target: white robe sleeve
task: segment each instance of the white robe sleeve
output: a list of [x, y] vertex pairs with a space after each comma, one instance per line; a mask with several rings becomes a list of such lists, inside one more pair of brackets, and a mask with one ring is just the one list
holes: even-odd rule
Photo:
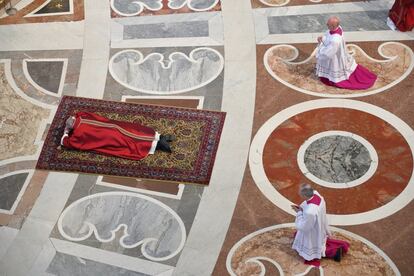
[[301, 211], [300, 210], [297, 214], [295, 222], [296, 229], [305, 232], [313, 228], [314, 225], [316, 221], [316, 216], [312, 213], [305, 212]]
[[341, 43], [341, 41], [337, 39], [331, 39], [329, 42], [329, 44], [325, 46], [322, 46], [319, 51], [319, 56], [323, 56], [327, 58], [331, 58], [336, 55], [340, 47]]

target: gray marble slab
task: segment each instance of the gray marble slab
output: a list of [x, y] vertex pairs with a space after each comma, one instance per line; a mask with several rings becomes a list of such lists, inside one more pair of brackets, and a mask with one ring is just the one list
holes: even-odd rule
[[319, 178], [325, 181], [336, 183], [346, 183], [357, 179], [364, 175], [369, 169], [371, 162], [371, 157], [366, 147], [356, 140], [350, 137], [336, 135], [323, 137], [315, 141], [306, 149], [304, 159], [305, 164], [310, 173]]
[[101, 276], [105, 275], [132, 276], [144, 276], [148, 275], [128, 270], [122, 268], [101, 263], [86, 259], [57, 252], [50, 264], [46, 272], [50, 273], [54, 275], [65, 276]]
[[209, 26], [208, 21], [192, 21], [190, 22], [170, 22], [151, 24], [129, 25], [124, 26], [123, 39], [141, 39], [160, 38], [183, 37], [205, 37], [209, 36]]
[[28, 176], [28, 173], [18, 173], [20, 174], [11, 175], [0, 179], [0, 209], [9, 210], [10, 210], [14, 203]]
[[63, 66], [63, 61], [27, 61], [27, 66], [28, 72], [33, 81], [41, 87], [50, 92], [58, 93], [62, 74]]
[[[279, 16], [268, 17], [268, 22], [269, 34], [307, 33], [323, 32], [327, 30], [326, 22], [329, 16], [334, 14], [311, 14], [305, 15]], [[388, 16], [388, 10], [382, 10], [378, 11], [352, 12], [335, 13], [335, 15], [339, 17], [341, 21], [341, 25], [345, 31], [366, 31], [385, 30], [389, 30], [385, 20]]]

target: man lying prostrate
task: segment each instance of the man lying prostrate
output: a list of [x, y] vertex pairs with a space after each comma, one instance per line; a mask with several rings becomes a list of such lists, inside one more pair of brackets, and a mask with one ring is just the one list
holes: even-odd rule
[[367, 89], [374, 85], [377, 76], [364, 67], [357, 64], [352, 56], [347, 51], [340, 22], [338, 17], [333, 16], [328, 19], [327, 24], [329, 30], [322, 36], [318, 37], [318, 46], [317, 55], [316, 74], [324, 84], [346, 89], [358, 90]]
[[61, 145], [70, 149], [75, 149], [83, 151], [90, 151], [123, 158], [135, 160], [140, 160], [146, 157], [150, 154], [154, 154], [155, 150], [165, 151], [171, 153], [171, 149], [169, 143], [175, 139], [172, 135], [161, 135], [153, 129], [137, 123], [124, 122], [109, 119], [93, 113], [85, 112], [78, 112], [75, 116], [69, 117], [66, 121], [64, 133], [61, 139]]
[[403, 32], [412, 31], [414, 28], [414, 0], [395, 0], [394, 4], [389, 12], [389, 16], [387, 19], [387, 25], [393, 30], [398, 30]]

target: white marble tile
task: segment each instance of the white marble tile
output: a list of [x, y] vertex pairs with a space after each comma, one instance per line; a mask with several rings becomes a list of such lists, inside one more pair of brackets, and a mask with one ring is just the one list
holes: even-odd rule
[[5, 226], [1, 226], [0, 229], [0, 245], [1, 243], [0, 252], [0, 260], [1, 260], [9, 247], [10, 246], [20, 230], [13, 228]]
[[56, 251], [50, 239], [47, 239], [44, 243], [42, 247], [42, 249], [35, 261], [28, 274], [30, 275], [43, 276], [51, 276], [54, 275], [46, 272], [46, 271], [54, 257], [56, 253]]
[[269, 32], [268, 17], [264, 14], [264, 10], [262, 9], [256, 9], [254, 10], [253, 11], [253, 15], [255, 28], [256, 42], [258, 43], [263, 40], [269, 36]]
[[252, 22], [252, 13], [249, 11], [244, 11], [244, 10], [224, 12], [223, 9], [223, 24], [224, 32], [225, 52], [226, 62], [236, 60], [244, 61], [251, 60], [255, 54], [255, 45], [248, 42], [253, 37], [254, 39], [254, 25], [248, 23]]
[[18, 234], [6, 252], [3, 258], [0, 262], [0, 266], [4, 271], [6, 275], [27, 275], [48, 241], [49, 236], [62, 210], [74, 184], [76, 179], [76, 175], [52, 172], [48, 176], [41, 192], [36, 202]]
[[85, 1], [85, 24], [84, 28], [85, 38], [84, 43], [83, 56], [78, 86], [77, 96], [84, 97], [101, 99], [103, 96], [107, 73], [110, 45], [110, 5], [108, 1], [93, 0]]
[[20, 231], [7, 251], [4, 257], [0, 262], [0, 266], [5, 275], [22, 276], [27, 274], [33, 264], [40, 253], [44, 242], [46, 242], [54, 224], [50, 222], [33, 218], [27, 218]]
[[157, 275], [162, 273], [174, 269], [171, 266], [142, 259], [107, 251], [100, 249], [87, 246], [67, 241], [52, 238], [51, 240], [53, 244], [57, 251], [67, 254], [91, 260], [98, 262], [123, 268], [129, 270], [133, 271], [147, 274], [152, 275]]
[[79, 49], [83, 48], [84, 23], [83, 21], [76, 22], [51, 22], [47, 24], [41, 23], [22, 24], [10, 25], [0, 25], [0, 37], [2, 37], [0, 45], [0, 51], [36, 50], [74, 49]]
[[223, 23], [222, 15], [221, 12], [220, 13], [216, 13], [213, 17], [210, 18], [208, 22], [209, 26], [209, 36], [214, 40], [218, 42], [222, 45], [224, 42]]
[[108, 70], [108, 59], [89, 59], [85, 56], [82, 61], [81, 69], [79, 79], [78, 88], [76, 96], [89, 98], [93, 98], [102, 99], [106, 81]]
[[[207, 252], [205, 253], [199, 249], [195, 249], [188, 247], [185, 252], [181, 255], [180, 263], [180, 267], [175, 269], [172, 275], [177, 276], [212, 276], [212, 270], [211, 265], [216, 262], [217, 258], [216, 254], [212, 254]], [[201, 260], [194, 261], [194, 256], [203, 256]]]
[[[196, 217], [184, 248], [173, 275], [211, 275], [226, 235], [237, 199], [246, 164], [254, 113], [256, 60], [253, 20], [250, 10], [250, 0], [228, 0], [222, 2], [222, 9], [224, 28], [224, 44], [226, 57], [222, 109], [227, 115], [210, 184], [204, 191]], [[238, 139], [234, 140], [234, 133], [238, 134]], [[243, 124], [240, 124], [240, 118], [244, 118]], [[216, 217], [220, 213], [220, 220]]]
[[70, 194], [77, 178], [79, 174], [68, 173], [50, 172], [46, 180], [42, 190], [37, 200], [30, 213], [29, 217], [35, 218], [55, 223], [63, 209]]

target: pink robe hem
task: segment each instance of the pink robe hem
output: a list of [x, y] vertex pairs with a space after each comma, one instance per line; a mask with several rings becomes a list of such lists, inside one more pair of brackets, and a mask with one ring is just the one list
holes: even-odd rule
[[[339, 248], [343, 248], [342, 249], [343, 254], [345, 254], [348, 252], [350, 245], [348, 242], [339, 240], [332, 239], [328, 238], [326, 242], [326, 244], [325, 257], [328, 258], [332, 259], [335, 257], [336, 253]], [[311, 265], [319, 268], [321, 259], [314, 259], [309, 261], [305, 260], [304, 263], [308, 265]]]
[[348, 80], [345, 80], [335, 83], [326, 78], [322, 77], [320, 77], [321, 82], [325, 84], [325, 85], [332, 86], [344, 89], [357, 90], [362, 90], [367, 89], [373, 86], [377, 78], [377, 76], [366, 68], [361, 65], [357, 65], [356, 69], [354, 71], [350, 76]]

